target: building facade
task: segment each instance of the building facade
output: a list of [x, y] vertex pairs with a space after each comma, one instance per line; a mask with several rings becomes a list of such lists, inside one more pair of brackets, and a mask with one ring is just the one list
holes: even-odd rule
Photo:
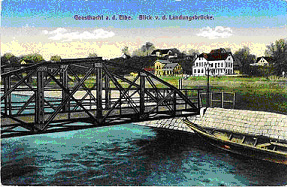
[[231, 53], [232, 52], [226, 52], [225, 49], [221, 48], [219, 49], [213, 50], [209, 53], [208, 54], [204, 53], [200, 54], [196, 59], [193, 64], [193, 76], [203, 76], [207, 75], [207, 64], [209, 64], [209, 70], [210, 70], [209, 74], [212, 76], [217, 76], [230, 75], [234, 74], [233, 67], [234, 59]]
[[154, 64], [154, 74], [157, 76], [168, 75], [172, 75], [179, 74], [183, 71], [182, 70], [181, 66], [177, 63], [173, 63], [167, 60], [156, 60]]

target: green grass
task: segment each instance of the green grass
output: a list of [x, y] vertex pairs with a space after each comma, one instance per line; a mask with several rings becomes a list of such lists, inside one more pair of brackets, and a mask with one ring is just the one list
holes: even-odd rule
[[[278, 78], [274, 79], [268, 79], [261, 77], [246, 78], [240, 77], [211, 77], [210, 81], [211, 91], [216, 92], [231, 92], [236, 93], [236, 104], [235, 108], [239, 109], [243, 109], [264, 111], [275, 112], [280, 113], [287, 114], [287, 79]], [[184, 82], [184, 86], [188, 88], [199, 87], [206, 89], [207, 78], [205, 77], [197, 78], [193, 77]]]

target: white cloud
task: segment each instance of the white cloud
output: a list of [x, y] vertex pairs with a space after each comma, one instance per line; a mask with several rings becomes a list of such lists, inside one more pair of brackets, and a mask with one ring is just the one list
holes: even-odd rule
[[73, 32], [69, 32], [67, 29], [63, 28], [58, 28], [52, 31], [44, 30], [41, 32], [46, 35], [50, 35], [49, 39], [54, 40], [70, 41], [75, 40], [87, 40], [96, 39], [113, 37], [115, 34], [114, 32], [110, 31], [106, 31], [102, 29], [96, 29], [91, 32], [87, 31], [79, 32], [77, 31]]
[[209, 27], [205, 27], [201, 29], [200, 28], [200, 33], [197, 34], [197, 36], [200, 36], [205, 37], [211, 39], [223, 38], [227, 38], [231, 36], [232, 36], [232, 32], [231, 28], [227, 27], [217, 26], [213, 29]]

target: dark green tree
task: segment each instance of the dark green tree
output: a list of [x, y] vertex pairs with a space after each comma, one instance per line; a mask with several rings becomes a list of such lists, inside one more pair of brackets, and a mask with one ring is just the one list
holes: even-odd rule
[[287, 70], [287, 39], [278, 39], [280, 40], [276, 40], [275, 43], [271, 43], [270, 45], [267, 45], [267, 48], [265, 52], [265, 55], [270, 57], [272, 58], [272, 62], [271, 62], [274, 67], [273, 72], [276, 75], [282, 75], [283, 70], [286, 74]]
[[57, 55], [53, 55], [55, 56], [51, 56], [50, 61], [56, 62], [60, 62], [61, 60], [61, 56]]
[[21, 58], [24, 60], [28, 63], [30, 62], [31, 63], [38, 63], [45, 60], [43, 59], [45, 58], [41, 57], [43, 56], [37, 53], [33, 53], [31, 54], [25, 55]]
[[250, 49], [248, 47], [244, 46], [244, 47], [235, 52], [233, 56], [235, 57], [233, 58], [236, 58], [241, 62], [242, 66], [242, 73], [245, 74], [251, 75], [251, 71], [250, 64], [254, 63], [256, 59], [256, 56], [254, 54], [250, 54]]
[[3, 65], [11, 63], [19, 63], [19, 58], [14, 55], [11, 53], [5, 53], [1, 58], [1, 65]]

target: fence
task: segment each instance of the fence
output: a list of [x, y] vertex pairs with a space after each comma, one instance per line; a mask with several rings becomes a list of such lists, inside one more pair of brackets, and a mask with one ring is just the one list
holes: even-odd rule
[[[230, 108], [234, 109], [235, 107], [235, 102], [236, 94], [232, 92], [211, 92], [209, 93], [210, 99], [210, 107], [217, 107], [226, 108]], [[200, 106], [203, 107], [207, 107], [207, 103], [206, 98], [207, 100], [206, 94], [208, 93], [200, 93]]]

